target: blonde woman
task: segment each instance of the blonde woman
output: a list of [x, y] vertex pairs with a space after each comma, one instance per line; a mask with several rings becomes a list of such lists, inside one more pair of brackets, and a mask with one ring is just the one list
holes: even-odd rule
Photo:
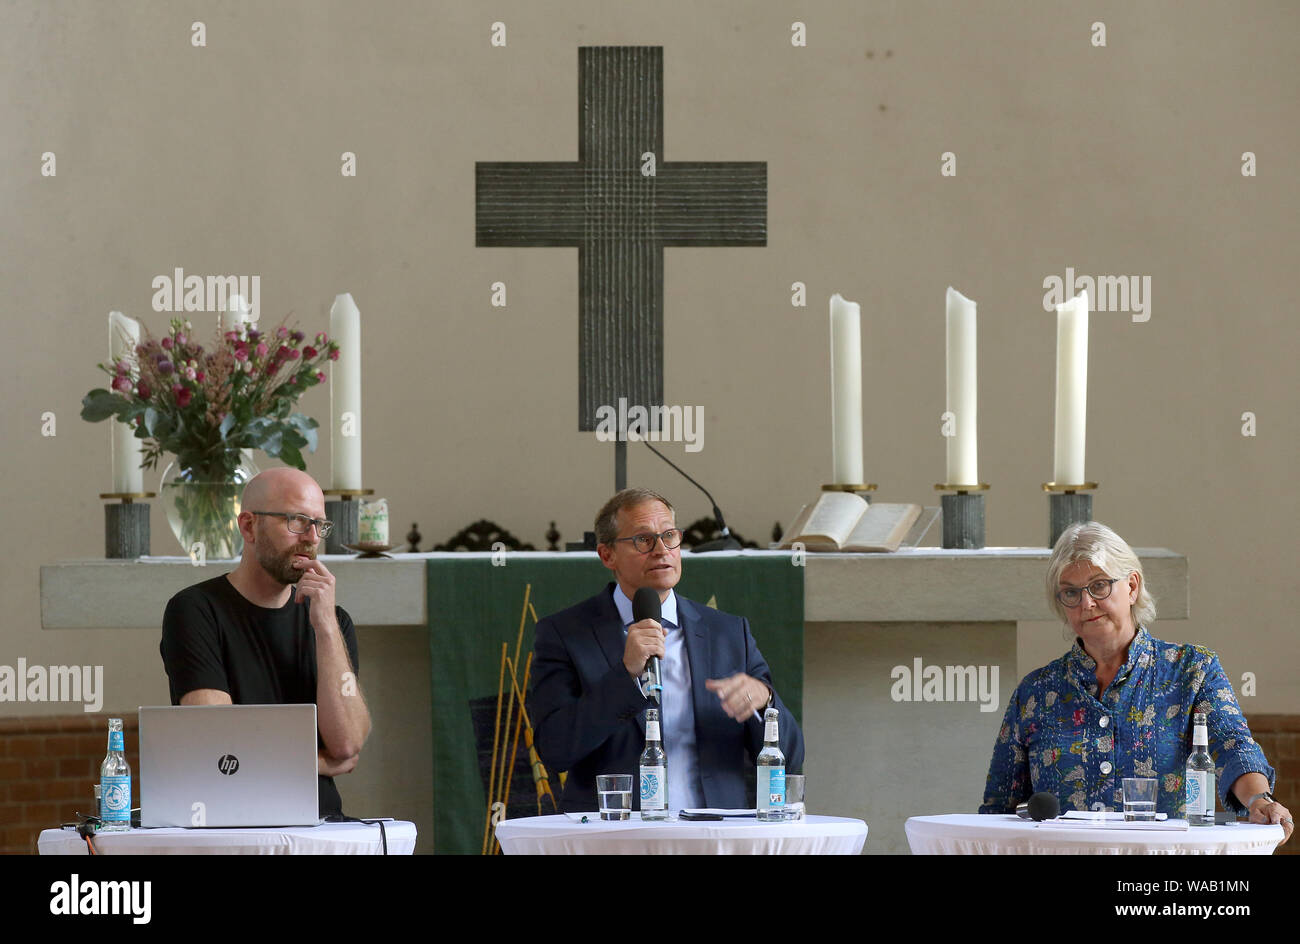
[[1282, 824], [1287, 842], [1293, 830], [1292, 814], [1270, 794], [1276, 775], [1251, 735], [1216, 653], [1203, 647], [1170, 643], [1154, 638], [1147, 629], [1155, 619], [1155, 602], [1146, 587], [1141, 563], [1127, 543], [1104, 524], [1088, 522], [1071, 526], [1059, 537], [1049, 561], [1046, 590], [1054, 610], [1076, 637], [1072, 650], [1049, 665], [1028, 674], [1014, 691], [995, 743], [980, 813], [1012, 812], [1035, 791], [1056, 794], [1062, 809], [1122, 808], [1122, 778], [1151, 777], [1158, 779], [1157, 810], [1178, 818], [1184, 814], [1184, 769], [1191, 748], [1193, 713], [1206, 714], [1209, 748], [1216, 767], [1217, 806], [1248, 814], [1251, 822]]

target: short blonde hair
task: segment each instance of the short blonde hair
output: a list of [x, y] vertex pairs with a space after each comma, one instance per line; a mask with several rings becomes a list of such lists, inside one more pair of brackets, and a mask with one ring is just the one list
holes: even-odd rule
[[1054, 546], [1049, 562], [1046, 583], [1046, 590], [1049, 602], [1056, 615], [1064, 622], [1068, 622], [1066, 610], [1056, 597], [1061, 574], [1072, 564], [1082, 561], [1090, 562], [1112, 578], [1125, 579], [1132, 573], [1139, 575], [1139, 589], [1137, 601], [1130, 607], [1134, 626], [1149, 626], [1156, 618], [1156, 601], [1148, 590], [1141, 562], [1130, 546], [1112, 529], [1096, 521], [1072, 524], [1062, 534]]

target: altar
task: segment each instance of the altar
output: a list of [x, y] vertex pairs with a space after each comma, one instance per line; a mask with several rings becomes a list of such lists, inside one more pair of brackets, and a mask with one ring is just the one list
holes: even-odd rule
[[[904, 825], [908, 817], [945, 811], [973, 813], [980, 802], [992, 745], [1010, 694], [1027, 666], [1017, 665], [1017, 623], [1052, 619], [1043, 592], [1047, 548], [994, 548], [972, 551], [913, 548], [886, 554], [808, 554], [800, 567], [790, 552], [746, 551], [683, 557], [683, 582], [717, 568], [744, 570], [789, 561], [802, 577], [803, 652], [772, 654], [756, 626], [755, 633], [782, 690], [802, 687], [801, 721], [807, 747], [806, 768], [809, 812], [862, 819], [870, 825], [869, 853], [906, 853]], [[321, 557], [337, 578], [337, 598], [358, 627], [361, 681], [372, 711], [374, 730], [357, 771], [339, 783], [349, 813], [381, 808], [415, 822], [423, 835], [433, 830], [439, 798], [428, 773], [435, 766], [431, 646], [429, 614], [441, 605], [428, 594], [442, 568], [493, 567], [493, 554], [402, 554], [386, 560]], [[41, 623], [44, 629], [158, 629], [167, 599], [186, 586], [234, 568], [234, 562], [211, 561], [196, 568], [188, 558], [145, 558], [135, 561], [81, 560], [41, 566]], [[1188, 618], [1188, 559], [1167, 549], [1135, 549], [1160, 600], [1160, 620]], [[591, 581], [591, 593], [601, 586], [601, 567], [593, 553], [511, 553], [501, 571], [517, 563], [550, 561]], [[801, 679], [782, 678], [782, 667], [802, 663]], [[401, 779], [381, 774], [402, 768]]]

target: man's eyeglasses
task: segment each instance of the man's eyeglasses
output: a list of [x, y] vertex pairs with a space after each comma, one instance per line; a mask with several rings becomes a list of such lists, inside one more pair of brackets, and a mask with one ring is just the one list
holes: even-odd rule
[[662, 540], [665, 549], [674, 549], [680, 546], [683, 536], [683, 531], [679, 529], [670, 529], [658, 534], [645, 533], [623, 538], [616, 538], [614, 543], [625, 542], [631, 542], [633, 546], [639, 553], [648, 554], [654, 549], [657, 541]]
[[318, 519], [299, 513], [292, 513], [257, 511], [252, 511], [253, 515], [280, 517], [286, 519], [289, 531], [296, 534], [306, 534], [314, 524], [321, 539], [328, 537], [334, 526], [332, 522], [324, 519]]
[[1092, 598], [1097, 601], [1103, 600], [1111, 595], [1114, 583], [1118, 582], [1121, 578], [1104, 578], [1094, 581], [1085, 588], [1067, 587], [1057, 592], [1056, 598], [1062, 605], [1068, 608], [1074, 608], [1080, 605], [1083, 593], [1085, 589]]

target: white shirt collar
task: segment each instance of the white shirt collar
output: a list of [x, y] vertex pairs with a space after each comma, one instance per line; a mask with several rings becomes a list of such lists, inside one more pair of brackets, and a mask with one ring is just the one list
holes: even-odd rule
[[[625, 628], [634, 622], [632, 602], [623, 591], [620, 585], [616, 581], [613, 593], [614, 601]], [[677, 603], [674, 590], [670, 589], [667, 597], [661, 605], [661, 622], [668, 621], [679, 627], [681, 626], [677, 611]]]

